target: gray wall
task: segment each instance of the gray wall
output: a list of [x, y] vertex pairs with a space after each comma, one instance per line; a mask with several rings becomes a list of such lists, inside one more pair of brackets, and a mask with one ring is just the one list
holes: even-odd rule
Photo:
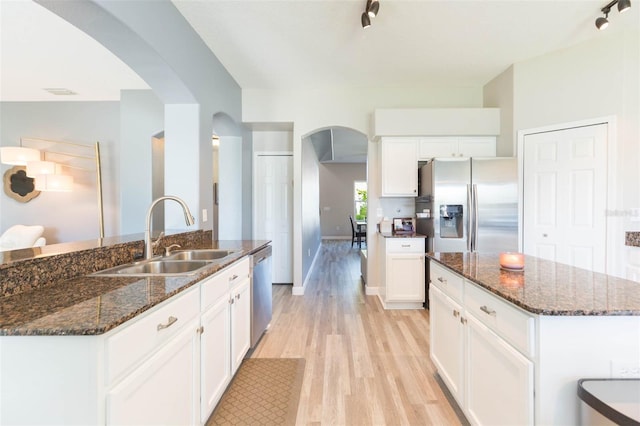
[[[102, 162], [104, 211], [105, 215], [105, 236], [120, 235], [118, 215], [119, 207], [119, 168], [120, 106], [118, 102], [2, 102], [1, 106], [0, 123], [0, 145], [5, 146], [19, 146], [21, 137], [46, 139], [57, 141], [77, 143], [92, 146], [96, 141], [100, 143]], [[0, 198], [0, 233], [15, 224], [39, 224], [45, 227], [45, 236], [48, 244], [99, 238], [98, 207], [94, 169], [90, 172], [70, 169], [68, 173], [73, 175], [75, 182], [72, 192], [43, 192], [36, 198], [24, 204], [10, 198], [2, 191]], [[12, 166], [1, 165], [2, 174]]]
[[320, 230], [319, 199], [319, 163], [314, 149], [309, 138], [303, 138], [301, 150], [302, 165], [302, 177], [301, 181], [302, 191], [302, 267], [303, 277], [307, 277], [314, 258], [320, 246], [321, 235]]
[[321, 213], [320, 220], [322, 237], [346, 237], [351, 238], [352, 232], [348, 217], [354, 214], [354, 181], [367, 181], [366, 163], [357, 164], [321, 163], [319, 167], [320, 191], [320, 209]]
[[121, 149], [119, 159], [121, 181], [123, 185], [120, 201], [120, 217], [122, 234], [142, 233], [145, 228], [145, 214], [152, 200], [152, 179], [143, 177], [151, 177], [152, 155], [152, 137], [164, 130], [164, 106], [153, 91], [147, 90], [122, 91], [121, 97], [120, 120]]
[[506, 70], [491, 81], [485, 85], [483, 92], [484, 98], [484, 107], [500, 107], [500, 134], [497, 138], [496, 155], [507, 157], [516, 156], [516, 135], [514, 129], [514, 67], [512, 66]]

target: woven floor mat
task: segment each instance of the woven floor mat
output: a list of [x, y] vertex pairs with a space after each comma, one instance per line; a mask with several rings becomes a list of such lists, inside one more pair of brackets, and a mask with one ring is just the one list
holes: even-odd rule
[[250, 358], [244, 360], [230, 385], [208, 421], [206, 426], [219, 425], [295, 425], [300, 394], [304, 374], [305, 360], [301, 358]]

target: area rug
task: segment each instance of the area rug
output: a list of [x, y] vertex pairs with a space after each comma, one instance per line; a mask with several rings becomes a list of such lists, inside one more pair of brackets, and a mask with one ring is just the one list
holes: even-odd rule
[[304, 374], [305, 360], [301, 358], [250, 358], [244, 360], [230, 385], [227, 389], [218, 405], [207, 422], [207, 426], [218, 425], [295, 425], [300, 394]]

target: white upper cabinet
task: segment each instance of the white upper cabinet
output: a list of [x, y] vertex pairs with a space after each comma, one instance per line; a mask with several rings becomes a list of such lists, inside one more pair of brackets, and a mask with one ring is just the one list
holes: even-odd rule
[[426, 160], [437, 157], [496, 157], [496, 137], [492, 136], [447, 136], [445, 137], [428, 137], [420, 138], [418, 145], [418, 160]]
[[417, 196], [417, 164], [418, 160], [417, 155], [417, 151], [418, 139], [410, 138], [382, 138], [380, 143], [381, 145], [381, 196], [386, 197], [413, 197]]

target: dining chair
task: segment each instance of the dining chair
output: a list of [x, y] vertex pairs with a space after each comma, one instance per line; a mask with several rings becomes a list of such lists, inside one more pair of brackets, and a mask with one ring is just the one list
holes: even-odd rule
[[349, 219], [351, 224], [352, 234], [351, 248], [357, 240], [358, 247], [361, 248], [362, 241], [364, 236], [365, 244], [366, 242], [366, 225], [357, 225], [351, 215], [349, 215]]

